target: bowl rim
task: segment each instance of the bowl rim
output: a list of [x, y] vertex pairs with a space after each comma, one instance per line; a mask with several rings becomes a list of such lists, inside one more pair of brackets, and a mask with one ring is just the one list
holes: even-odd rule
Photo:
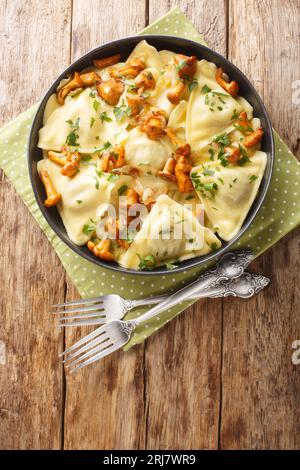
[[[122, 274], [146, 276], [173, 275], [182, 272], [186, 272], [194, 268], [206, 265], [217, 259], [231, 248], [242, 236], [248, 229], [254, 220], [258, 212], [262, 206], [269, 188], [274, 168], [274, 161], [275, 147], [273, 131], [271, 121], [265, 106], [260, 96], [250, 81], [240, 69], [225, 57], [207, 46], [189, 39], [171, 35], [144, 34], [126, 37], [105, 43], [90, 50], [70, 64], [67, 68], [63, 70], [60, 74], [47, 90], [39, 104], [34, 116], [29, 133], [27, 149], [27, 162], [31, 185], [34, 193], [35, 199], [44, 217], [51, 228], [59, 238], [63, 242], [78, 255], [94, 264], [103, 268], [118, 272]], [[184, 42], [186, 46], [190, 45], [201, 50], [206, 51], [214, 56], [222, 62], [227, 63], [238, 75], [242, 77], [251, 94], [254, 95], [265, 118], [269, 132], [270, 146], [270, 160], [268, 174], [264, 174], [265, 179], [263, 189], [260, 185], [258, 193], [250, 208], [251, 214], [248, 212], [246, 220], [237, 234], [223, 246], [211, 253], [182, 261], [176, 268], [169, 270], [163, 266], [151, 271], [144, 271], [124, 268], [116, 263], [112, 264], [106, 263], [88, 252], [82, 251], [82, 246], [76, 245], [69, 239], [68, 235], [56, 229], [49, 212], [40, 199], [35, 182], [35, 177], [32, 170], [31, 147], [31, 143], [34, 137], [34, 132], [35, 122], [42, 107], [44, 112], [47, 101], [60, 82], [84, 60], [91, 58], [95, 55], [99, 55], [109, 47], [116, 48], [120, 44], [133, 41], [137, 43], [143, 40], [147, 41], [151, 44], [152, 39], [157, 41], [165, 39], [176, 42], [179, 41]]]

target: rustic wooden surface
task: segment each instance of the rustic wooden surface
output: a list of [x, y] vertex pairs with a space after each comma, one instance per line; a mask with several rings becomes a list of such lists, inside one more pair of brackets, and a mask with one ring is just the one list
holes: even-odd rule
[[[291, 364], [292, 342], [299, 337], [299, 230], [292, 233], [256, 261], [254, 268], [271, 277], [272, 285], [256, 298], [246, 302], [230, 299], [199, 302], [142, 345], [125, 354], [120, 352], [72, 377], [65, 375], [56, 354], [76, 338], [74, 331], [63, 336], [56, 331], [46, 309], [49, 304], [78, 295], [65, 273], [53, 250], [3, 174], [1, 180], [1, 262], [0, 266], [1, 298], [0, 340], [6, 345], [7, 364], [0, 366], [0, 449], [33, 449], [177, 449], [300, 448], [300, 387], [299, 366]], [[300, 79], [300, 0], [193, 0], [187, 1], [149, 0], [53, 0], [47, 3], [36, 0], [1, 0], [0, 5], [0, 32], [2, 104], [0, 118], [3, 124], [36, 101], [66, 65], [96, 45], [134, 33], [178, 5], [215, 50], [227, 56], [248, 75], [264, 99], [274, 125], [299, 157], [300, 109], [292, 103], [292, 82]]]

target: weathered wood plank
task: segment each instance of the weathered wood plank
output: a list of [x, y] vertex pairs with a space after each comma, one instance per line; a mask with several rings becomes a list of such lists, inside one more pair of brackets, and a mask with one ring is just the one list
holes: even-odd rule
[[[218, 424], [220, 393], [220, 368], [222, 325], [222, 303], [218, 300], [208, 301], [204, 300], [199, 302], [147, 341], [146, 350], [147, 430], [146, 448], [151, 449], [211, 449], [218, 447]], [[150, 0], [150, 23], [175, 6], [179, 6], [194, 23], [197, 29], [204, 34], [211, 46], [224, 53], [226, 49], [225, 24], [225, 14], [223, 2], [219, 1], [206, 2], [202, 1], [186, 2], [182, 1], [170, 2], [158, 2]]]
[[[223, 349], [221, 448], [299, 448], [300, 442], [299, 428], [300, 408], [299, 390], [300, 384], [299, 372], [291, 360], [293, 341], [299, 337], [299, 291], [297, 287], [299, 276], [299, 231], [296, 231], [259, 259], [252, 268], [271, 277], [271, 286], [263, 293], [247, 302], [229, 299], [224, 304], [224, 326]], [[287, 1], [271, 0], [257, 1], [231, 0], [229, 12], [229, 58], [248, 75], [263, 98], [275, 126], [291, 146], [296, 146], [299, 135], [299, 119], [292, 104], [292, 81], [300, 78], [300, 1]]]
[[[143, 364], [144, 346], [132, 350], [126, 354], [121, 351], [85, 369], [72, 377], [67, 376], [67, 387], [65, 417], [65, 449], [93, 448], [110, 449], [132, 449], [143, 448], [145, 439], [144, 380]], [[88, 50], [106, 42], [136, 33], [145, 26], [145, 5], [143, 1], [126, 0], [121, 2], [116, 0], [107, 2], [95, 0], [87, 3], [82, 0], [76, 0], [73, 7], [73, 50], [72, 59], [80, 56]], [[67, 346], [77, 339], [77, 335], [81, 336], [86, 333], [82, 330], [78, 332], [68, 332], [66, 340]], [[72, 284], [68, 282], [68, 298], [75, 298], [77, 294]]]
[[[57, 352], [62, 345], [62, 338], [54, 326], [48, 313], [48, 305], [64, 298], [64, 271], [52, 248], [28, 211], [6, 178], [2, 174], [1, 183], [1, 260], [0, 265], [1, 307], [0, 340], [6, 345], [6, 364], [0, 364], [0, 449], [58, 449], [61, 445], [62, 425], [61, 421], [63, 380], [62, 371]], [[0, 121], [5, 122], [37, 101], [60, 70], [69, 63], [69, 51], [70, 1], [39, 2], [38, 0], [0, 2], [1, 82], [1, 102]]]
[[181, 10], [203, 36], [210, 47], [222, 54], [226, 55], [226, 14], [224, 0], [212, 0], [208, 1], [202, 0], [192, 0], [188, 1], [182, 0], [167, 0], [161, 1], [149, 0], [149, 23], [151, 23], [172, 9], [176, 7], [180, 8]]

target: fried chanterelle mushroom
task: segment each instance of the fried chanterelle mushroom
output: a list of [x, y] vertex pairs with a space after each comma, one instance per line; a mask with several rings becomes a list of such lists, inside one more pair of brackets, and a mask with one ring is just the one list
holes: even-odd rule
[[57, 193], [54, 187], [47, 171], [41, 171], [40, 173], [40, 177], [45, 188], [47, 198], [44, 202], [45, 207], [51, 207], [56, 206], [59, 201], [61, 201], [61, 194]]

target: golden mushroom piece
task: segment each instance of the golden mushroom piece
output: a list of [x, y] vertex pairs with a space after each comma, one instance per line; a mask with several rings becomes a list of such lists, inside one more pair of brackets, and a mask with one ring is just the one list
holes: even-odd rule
[[179, 53], [175, 59], [175, 60], [177, 64], [177, 69], [179, 77], [183, 79], [191, 79], [194, 75], [196, 73], [197, 67], [197, 58], [194, 56], [187, 56], [180, 54]]
[[113, 78], [108, 79], [110, 80], [104, 81], [100, 81], [96, 82], [96, 87], [98, 95], [108, 104], [113, 106], [117, 104], [124, 90], [124, 85], [121, 80]]
[[154, 77], [151, 71], [147, 70], [142, 70], [139, 74], [134, 80], [134, 82], [137, 88], [148, 89], [154, 89], [156, 84]]
[[238, 83], [235, 81], [228, 82], [224, 80], [223, 76], [224, 72], [222, 68], [221, 67], [217, 69], [216, 76], [216, 80], [219, 85], [232, 96], [235, 97], [238, 95], [239, 87]]
[[55, 163], [63, 167], [61, 170], [61, 174], [65, 176], [71, 177], [75, 175], [78, 171], [81, 159], [79, 153], [74, 151], [73, 152], [69, 151], [67, 147], [63, 146], [61, 149], [61, 153], [56, 152], [52, 151], [48, 151], [48, 158]]
[[61, 194], [57, 193], [54, 187], [47, 171], [41, 171], [40, 173], [40, 177], [45, 188], [47, 197], [48, 198], [44, 201], [44, 205], [47, 207], [51, 207], [56, 206], [59, 201], [61, 201]]
[[134, 58], [126, 63], [127, 64], [118, 69], [112, 70], [110, 72], [111, 76], [114, 77], [118, 78], [123, 77], [129, 77], [134, 78], [138, 76], [139, 74], [145, 67], [144, 63], [139, 59], [138, 58]]
[[101, 80], [100, 76], [95, 72], [91, 72], [81, 73], [75, 72], [73, 79], [64, 85], [57, 93], [57, 98], [59, 105], [63, 105], [66, 97], [70, 92], [80, 88], [85, 87], [93, 86], [97, 80]]
[[176, 162], [175, 158], [171, 157], [166, 161], [164, 168], [160, 172], [159, 170], [158, 175], [168, 180], [173, 181], [174, 181], [175, 183], [176, 179], [174, 172], [176, 164]]
[[193, 192], [194, 188], [189, 176], [192, 169], [192, 167], [185, 157], [181, 155], [180, 155], [176, 158], [176, 162], [175, 171], [174, 169], [177, 184], [179, 191], [183, 193], [189, 193]]
[[116, 54], [111, 56], [99, 59], [97, 59], [93, 60], [93, 63], [96, 68], [101, 68], [110, 66], [115, 64], [119, 61], [121, 57], [120, 54]]
[[152, 110], [150, 115], [146, 118], [141, 126], [141, 131], [146, 133], [149, 139], [153, 140], [157, 140], [161, 137], [165, 135], [165, 131], [167, 120], [163, 111], [161, 110]]
[[101, 158], [101, 167], [102, 171], [106, 172], [110, 172], [114, 169], [122, 167], [124, 165], [125, 153], [125, 149], [123, 145], [119, 144], [120, 145], [116, 145], [110, 149], [103, 152], [102, 151]]
[[99, 241], [96, 243], [92, 242], [94, 241], [89, 241], [87, 244], [88, 249], [97, 257], [106, 261], [112, 261], [113, 259], [113, 255], [111, 251], [111, 240], [107, 239]]
[[168, 91], [167, 96], [168, 100], [173, 104], [175, 105], [179, 103], [183, 96], [186, 90], [186, 83], [182, 80], [180, 80], [172, 89]]
[[189, 143], [181, 141], [177, 136], [174, 129], [169, 127], [168, 126], [165, 130], [166, 134], [171, 141], [172, 143], [175, 147], [176, 154], [186, 156], [186, 157], [190, 156], [191, 152], [191, 148]]
[[244, 146], [247, 148], [251, 148], [259, 144], [260, 141], [262, 140], [263, 134], [264, 133], [262, 128], [259, 128], [245, 138], [244, 142]]

